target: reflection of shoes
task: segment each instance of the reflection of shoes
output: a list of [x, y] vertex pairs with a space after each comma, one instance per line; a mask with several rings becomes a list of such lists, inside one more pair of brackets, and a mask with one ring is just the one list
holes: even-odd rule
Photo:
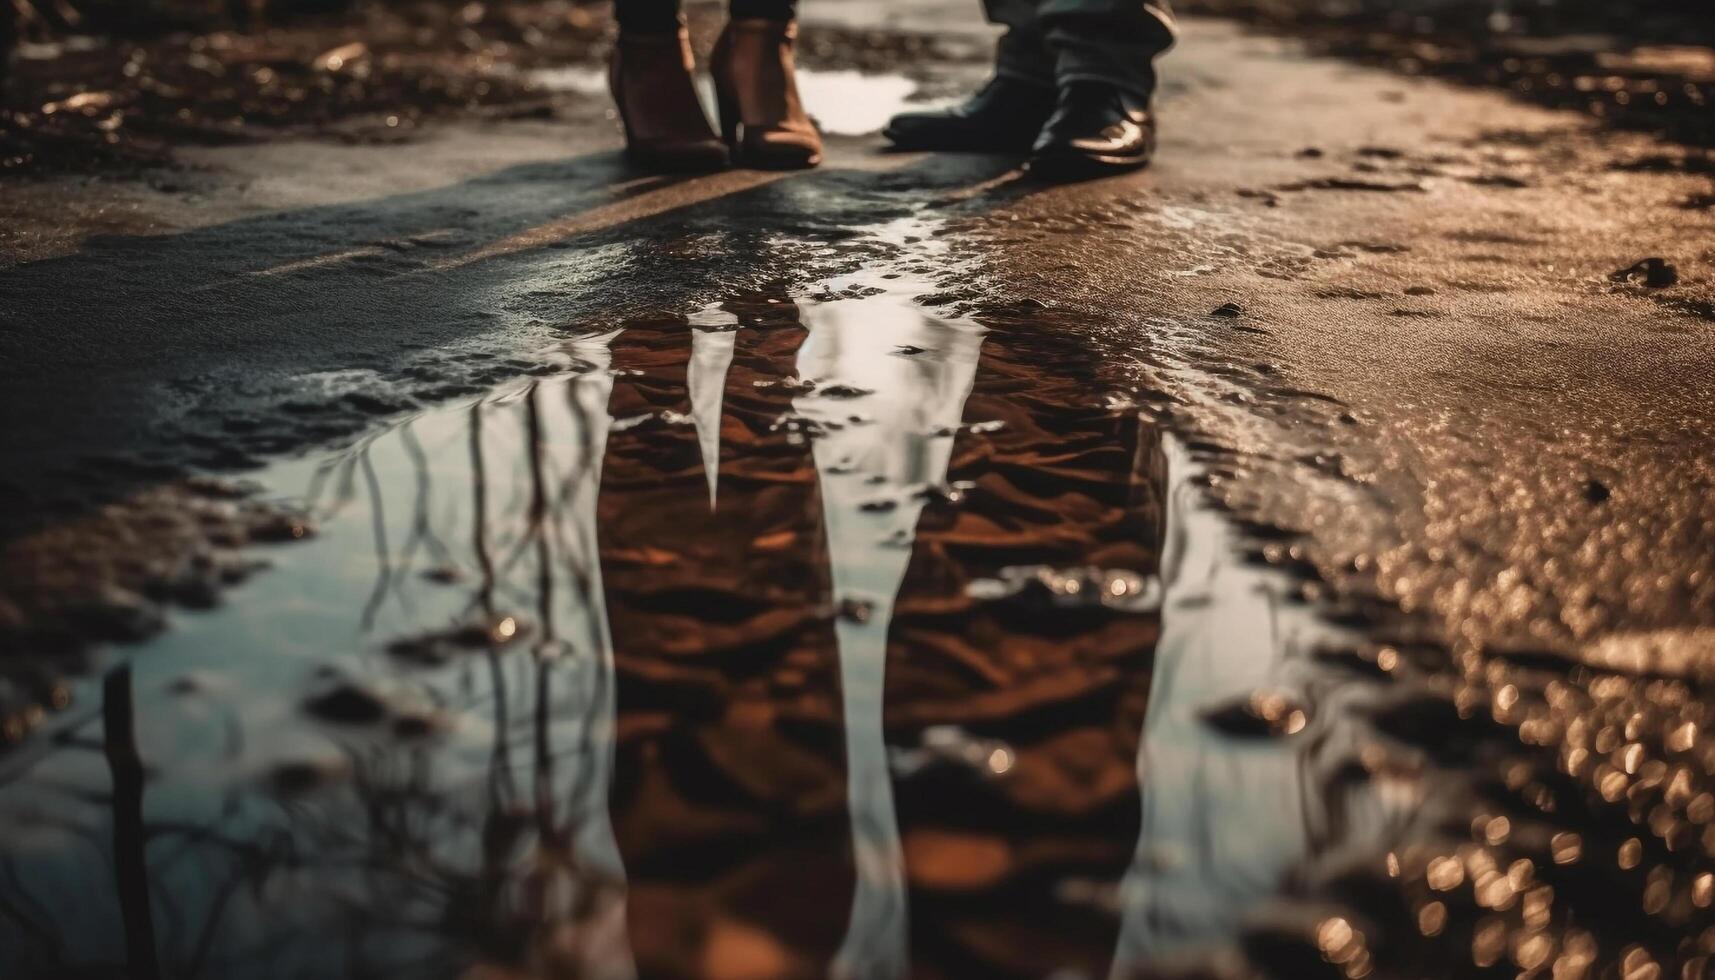
[[1033, 147], [1028, 169], [1034, 174], [1052, 180], [1073, 180], [1138, 169], [1149, 163], [1155, 149], [1156, 125], [1147, 100], [1116, 87], [1098, 82], [1072, 82], [1061, 89], [1055, 111], [1045, 123]]
[[1054, 90], [1047, 86], [997, 75], [966, 102], [945, 110], [902, 113], [892, 118], [882, 132], [898, 149], [952, 152], [996, 152], [1028, 150], [1054, 108]]
[[722, 169], [728, 162], [727, 150], [716, 137], [697, 98], [692, 79], [692, 54], [687, 31], [682, 27], [674, 34], [621, 34], [616, 43], [610, 65], [609, 79], [615, 103], [625, 130], [628, 156], [642, 168], [669, 172], [700, 172]]
[[793, 169], [817, 166], [821, 161], [822, 143], [820, 135], [802, 105], [795, 80], [796, 22], [749, 18], [731, 21], [717, 41], [710, 63], [718, 98], [722, 132], [736, 163], [772, 169]]

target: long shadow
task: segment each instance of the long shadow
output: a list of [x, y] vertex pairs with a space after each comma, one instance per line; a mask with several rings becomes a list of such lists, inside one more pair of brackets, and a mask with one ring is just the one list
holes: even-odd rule
[[981, 184], [1010, 168], [1006, 159], [943, 156], [907, 161], [890, 169], [830, 169], [798, 174], [729, 173], [682, 180], [636, 177], [610, 153], [516, 166], [434, 190], [261, 216], [176, 234], [94, 240], [78, 255], [18, 266], [0, 274], [0, 479], [0, 538], [73, 514], [142, 486], [195, 470], [230, 470], [356, 433], [379, 417], [475, 391], [543, 365], [517, 353], [543, 348], [564, 335], [668, 305], [832, 274], [887, 250], [863, 229], [912, 214], [946, 193]]

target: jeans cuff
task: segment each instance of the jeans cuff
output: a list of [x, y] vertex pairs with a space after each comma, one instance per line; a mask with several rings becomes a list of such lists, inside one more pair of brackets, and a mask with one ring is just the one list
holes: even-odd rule
[[1152, 100], [1156, 86], [1153, 79], [1141, 79], [1132, 74], [1118, 74], [1086, 69], [1081, 69], [1057, 73], [1055, 82], [1058, 87], [1074, 82], [1095, 82], [1109, 85], [1138, 97], [1146, 101]]
[[1034, 69], [1004, 62], [996, 64], [995, 76], [1047, 89], [1054, 89], [1058, 83], [1052, 70], [1045, 66], [1039, 69]]

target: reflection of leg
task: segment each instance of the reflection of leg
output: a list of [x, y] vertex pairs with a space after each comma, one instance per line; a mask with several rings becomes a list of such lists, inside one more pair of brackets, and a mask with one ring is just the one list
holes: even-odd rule
[[[790, 391], [773, 383], [793, 373], [793, 357], [803, 335], [788, 303], [759, 300], [696, 316], [693, 327], [676, 318], [633, 324], [616, 350], [613, 414], [627, 423], [611, 438], [600, 499], [601, 559], [616, 650], [620, 732], [611, 809], [630, 884], [627, 915], [639, 973], [645, 976], [748, 975], [822, 975], [833, 955], [853, 881], [843, 822], [845, 787], [839, 760], [839, 706], [830, 624], [817, 614], [827, 579], [819, 567], [815, 485], [805, 446], [789, 444], [770, 428], [789, 407]], [[728, 446], [717, 509], [710, 511], [705, 458], [720, 456], [720, 442]], [[723, 360], [728, 381], [719, 391], [716, 369]]]
[[[865, 980], [904, 977], [910, 970], [902, 858], [882, 721], [889, 625], [911, 553], [909, 545], [924, 505], [923, 486], [944, 483], [952, 442], [933, 433], [959, 423], [977, 359], [981, 333], [974, 325], [925, 317], [906, 299], [898, 299], [896, 309], [878, 314], [879, 297], [858, 304], [835, 302], [815, 309], [799, 364], [800, 377], [884, 394], [832, 400], [814, 395], [797, 399], [797, 409], [826, 428], [814, 446], [834, 595], [847, 612], [836, 625], [846, 738], [847, 780], [854, 849], [859, 875], [848, 931], [834, 965], [834, 976]], [[914, 359], [896, 355], [901, 347], [931, 352]]]
[[[1089, 392], [1105, 388], [1095, 354], [1060, 324], [1036, 317], [1019, 324], [999, 324], [989, 337], [964, 418], [1005, 423], [995, 432], [959, 434], [951, 476], [977, 484], [957, 507], [933, 507], [923, 518], [893, 628], [888, 698], [891, 735], [904, 762], [895, 789], [908, 878], [914, 964], [928, 975], [1002, 977], [1103, 976], [1119, 924], [1107, 899], [1127, 864], [1136, 840], [1137, 798], [1132, 773], [1154, 628], [1147, 614], [1118, 615], [1098, 601], [1090, 607], [1043, 610], [1030, 600], [974, 602], [963, 586], [1022, 562], [1043, 562], [1055, 568], [1094, 566], [1145, 575], [1153, 565], [1154, 489], [1134, 471], [1135, 450], [1148, 430], [1093, 403]], [[1107, 597], [1122, 578], [1098, 590]]]
[[161, 976], [154, 933], [142, 808], [145, 775], [138, 751], [135, 730], [131, 669], [128, 665], [115, 668], [104, 681], [103, 715], [105, 752], [112, 772], [113, 848], [116, 883], [126, 939], [128, 975], [147, 980]]

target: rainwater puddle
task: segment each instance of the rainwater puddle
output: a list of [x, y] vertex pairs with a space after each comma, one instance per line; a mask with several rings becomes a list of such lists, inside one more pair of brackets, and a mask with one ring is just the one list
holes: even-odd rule
[[809, 298], [756, 294], [567, 343], [567, 371], [416, 416], [345, 449], [274, 464], [257, 479], [314, 520], [315, 538], [265, 552], [274, 566], [211, 613], [175, 613], [170, 629], [76, 692], [73, 705], [44, 735], [2, 758], [6, 917], [0, 917], [6, 973], [160, 963], [162, 976], [460, 975], [480, 965], [602, 977], [707, 975], [901, 977], [912, 974], [1100, 976], [1147, 953], [1224, 935], [1240, 893], [1265, 893], [1305, 846], [1295, 821], [1257, 836], [1228, 797], [1277, 810], [1305, 805], [1290, 738], [1232, 741], [1199, 721], [1211, 701], [1281, 680], [1275, 604], [1266, 595], [1219, 603], [1226, 635], [1204, 628], [1220, 548], [1169, 467], [1158, 433], [1132, 410], [1110, 408], [1107, 369], [1074, 333], [1021, 320], [938, 317], [914, 302], [929, 284], [857, 277], [825, 283]]
[[913, 80], [897, 75], [871, 75], [852, 70], [805, 71], [799, 73], [798, 82], [804, 103], [824, 132], [837, 135], [863, 135], [879, 132], [893, 115], [914, 109], [933, 108], [931, 104], [913, 101], [919, 87]]
[[305, 541], [255, 552], [273, 564], [208, 612], [174, 612], [169, 629], [73, 687], [66, 707], [0, 763], [0, 975], [273, 976], [906, 977], [1113, 977], [1210, 948], [1238, 950], [1283, 977], [1364, 976], [1386, 963], [1434, 962], [1449, 977], [1503, 962], [1668, 960], [1685, 922], [1704, 921], [1715, 889], [1692, 828], [1715, 818], [1715, 800], [1685, 761], [1706, 750], [1700, 702], [1682, 682], [1502, 664], [1449, 676], [1429, 650], [1387, 646], [1327, 624], [1283, 571], [1243, 560], [1234, 528], [1204, 503], [1197, 460], [1137, 412], [1111, 357], [1053, 312], [945, 317], [918, 303], [930, 282], [868, 274], [641, 319], [566, 343], [563, 369], [405, 419], [349, 447], [274, 463], [255, 477], [320, 530]]
[[550, 92], [586, 95], [605, 95], [608, 90], [607, 73], [605, 67], [573, 64], [532, 70], [525, 75], [531, 83]]

